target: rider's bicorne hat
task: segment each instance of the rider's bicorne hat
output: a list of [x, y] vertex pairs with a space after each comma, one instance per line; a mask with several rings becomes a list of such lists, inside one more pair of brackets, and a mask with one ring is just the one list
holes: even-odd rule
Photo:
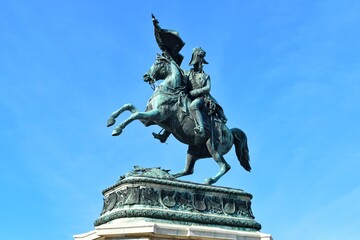
[[190, 63], [188, 64], [191, 65], [195, 65], [197, 63], [207, 64], [209, 63], [205, 60], [204, 56], [205, 58], [206, 52], [200, 47], [196, 48], [194, 48], [193, 51]]

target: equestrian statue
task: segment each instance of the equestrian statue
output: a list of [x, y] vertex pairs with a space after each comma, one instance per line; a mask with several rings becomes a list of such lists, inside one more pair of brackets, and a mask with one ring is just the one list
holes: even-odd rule
[[[209, 185], [218, 181], [224, 174], [230, 170], [230, 166], [223, 157], [229, 152], [234, 144], [236, 155], [242, 167], [247, 171], [251, 171], [249, 154], [246, 134], [238, 128], [229, 129], [226, 125], [227, 119], [221, 106], [210, 94], [211, 85], [210, 77], [203, 69], [203, 65], [208, 63], [205, 59], [206, 53], [201, 47], [194, 48], [189, 65], [193, 67], [188, 72], [180, 68], [183, 58], [179, 52], [185, 44], [181, 39], [176, 31], [160, 28], [158, 20], [152, 15], [156, 41], [162, 51], [161, 55], [157, 54], [155, 62], [143, 77], [145, 82], [153, 86], [154, 92], [148, 101], [145, 111], [140, 111], [132, 104], [126, 104], [116, 111], [112, 113], [107, 123], [108, 127], [115, 124], [115, 119], [125, 111], [131, 111], [131, 115], [113, 130], [112, 135], [117, 136], [121, 134], [123, 129], [134, 120], [139, 120], [146, 126], [157, 125], [164, 129], [158, 133], [153, 133], [154, 137], [164, 143], [171, 133], [179, 141], [188, 146], [185, 169], [172, 175], [176, 178], [192, 174], [197, 160], [212, 157], [221, 168], [215, 176], [205, 179], [204, 183]], [[154, 83], [159, 80], [163, 81], [155, 88]]]

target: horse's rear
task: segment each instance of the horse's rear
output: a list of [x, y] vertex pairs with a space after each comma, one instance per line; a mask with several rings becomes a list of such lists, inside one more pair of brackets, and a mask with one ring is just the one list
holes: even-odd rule
[[195, 124], [191, 117], [191, 113], [184, 118], [182, 118], [177, 115], [178, 119], [183, 119], [183, 124], [180, 124], [179, 126], [173, 134], [178, 140], [189, 146], [187, 153], [186, 164], [184, 170], [174, 174], [175, 177], [179, 177], [191, 174], [193, 173], [196, 161], [203, 158], [208, 158], [212, 157], [219, 166], [219, 171], [212, 177], [205, 179], [205, 184], [212, 184], [216, 182], [225, 174], [229, 171], [231, 167], [225, 160], [224, 155], [228, 153], [234, 144], [237, 158], [246, 171], [250, 171], [251, 169], [249, 162], [249, 156], [248, 152], [247, 138], [244, 132], [237, 128], [230, 129], [222, 122], [217, 121], [210, 124], [210, 128], [206, 129], [205, 136], [201, 137], [197, 136], [194, 131]]

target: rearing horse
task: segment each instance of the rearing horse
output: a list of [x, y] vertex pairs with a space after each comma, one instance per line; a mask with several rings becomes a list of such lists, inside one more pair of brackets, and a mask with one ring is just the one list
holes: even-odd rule
[[[215, 176], [205, 179], [205, 184], [212, 184], [218, 181], [224, 174], [230, 170], [230, 166], [223, 157], [235, 144], [235, 149], [238, 160], [245, 170], [250, 171], [247, 137], [243, 131], [237, 128], [230, 129], [221, 121], [211, 121], [211, 127], [205, 130], [205, 136], [199, 137], [194, 131], [195, 123], [188, 109], [191, 100], [185, 94], [186, 84], [182, 71], [174, 61], [165, 57], [158, 55], [155, 62], [144, 76], [144, 81], [151, 83], [162, 79], [163, 81], [155, 90], [148, 102], [147, 107], [145, 112], [141, 112], [133, 104], [126, 104], [116, 111], [112, 113], [107, 123], [108, 127], [113, 125], [117, 117], [126, 110], [132, 112], [129, 118], [125, 120], [117, 127], [113, 130], [112, 135], [117, 136], [121, 134], [123, 129], [130, 123], [135, 120], [139, 120], [146, 126], [155, 124], [163, 128], [172, 133], [175, 138], [188, 146], [187, 156], [185, 168], [183, 171], [173, 174], [174, 177], [178, 177], [193, 174], [195, 162], [200, 159], [212, 157], [220, 167], [219, 171]], [[209, 123], [210, 121], [209, 117], [204, 115], [204, 119]]]

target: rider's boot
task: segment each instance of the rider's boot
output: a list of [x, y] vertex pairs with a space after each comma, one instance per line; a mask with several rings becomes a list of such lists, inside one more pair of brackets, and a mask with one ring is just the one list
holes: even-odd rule
[[205, 136], [204, 126], [202, 114], [200, 111], [201, 110], [195, 110], [194, 113], [195, 119], [196, 117], [197, 126], [194, 128], [195, 134], [202, 137], [203, 136]]
[[158, 134], [153, 132], [152, 134], [154, 137], [155, 138], [159, 140], [160, 140], [161, 143], [165, 143], [171, 133], [170, 132], [165, 130], [164, 133], [161, 134], [161, 133]]

